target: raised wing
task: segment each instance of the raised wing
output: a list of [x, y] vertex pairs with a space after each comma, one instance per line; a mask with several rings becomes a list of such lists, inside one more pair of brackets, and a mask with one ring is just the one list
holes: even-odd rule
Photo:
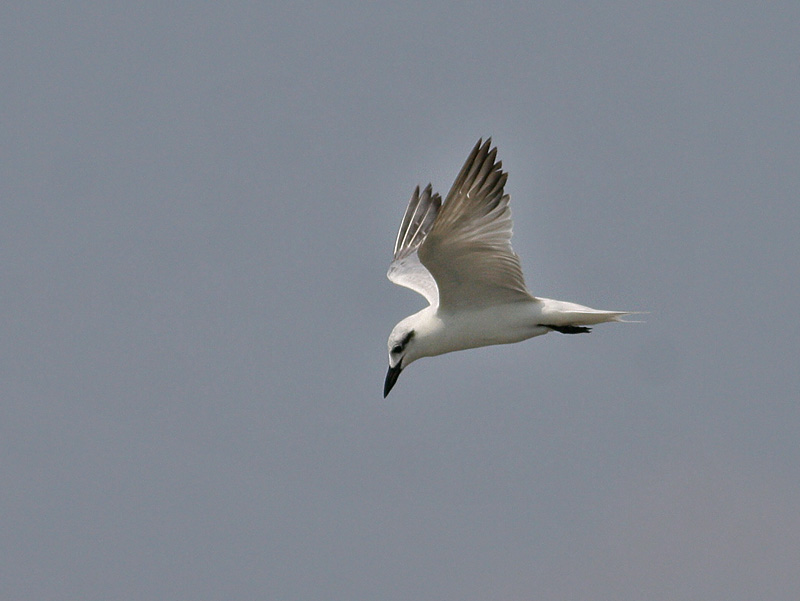
[[441, 206], [441, 197], [437, 194], [433, 194], [430, 183], [420, 196], [419, 186], [416, 188], [410, 200], [401, 224], [395, 244], [393, 260], [388, 271], [387, 276], [392, 282], [411, 289], [423, 295], [431, 305], [437, 305], [439, 301], [437, 284], [430, 272], [419, 261], [417, 251], [435, 222]]
[[532, 298], [525, 285], [519, 259], [511, 247], [512, 223], [509, 206], [509, 196], [504, 194], [504, 185], [508, 175], [501, 170], [502, 162], [495, 161], [497, 149], [491, 149], [491, 137], [484, 144], [480, 139], [473, 149], [456, 179], [437, 218], [418, 250], [419, 259], [435, 280], [439, 293], [439, 304], [444, 309], [459, 307], [479, 307], [518, 301], [528, 301]]

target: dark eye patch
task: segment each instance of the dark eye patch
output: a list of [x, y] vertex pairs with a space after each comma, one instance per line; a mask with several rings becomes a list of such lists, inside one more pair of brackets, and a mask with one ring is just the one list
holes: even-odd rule
[[401, 352], [414, 335], [414, 331], [412, 330], [405, 335], [399, 343], [392, 347], [391, 352], [393, 354], [397, 354]]

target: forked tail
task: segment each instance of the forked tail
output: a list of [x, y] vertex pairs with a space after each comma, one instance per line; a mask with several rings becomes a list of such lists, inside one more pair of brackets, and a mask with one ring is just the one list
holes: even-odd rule
[[588, 330], [577, 328], [608, 322], [631, 322], [622, 317], [641, 313], [628, 311], [612, 311], [598, 310], [568, 302], [539, 298], [543, 304], [542, 313], [543, 324], [561, 333], [580, 333]]

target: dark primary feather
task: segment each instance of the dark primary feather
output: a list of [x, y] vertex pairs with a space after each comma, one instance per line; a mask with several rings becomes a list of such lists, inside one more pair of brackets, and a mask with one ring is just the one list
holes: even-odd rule
[[437, 194], [433, 194], [430, 183], [420, 195], [419, 187], [416, 188], [407, 206], [395, 243], [393, 260], [386, 275], [392, 282], [409, 288], [421, 294], [433, 305], [438, 305], [438, 288], [432, 276], [419, 260], [417, 251], [435, 222], [441, 206], [441, 197]]
[[417, 186], [410, 200], [398, 233], [394, 249], [394, 260], [401, 259], [417, 249], [432, 227], [441, 206], [441, 197], [437, 194], [432, 194], [432, 187], [429, 183], [420, 197], [419, 186]]
[[419, 259], [437, 282], [441, 307], [455, 307], [461, 305], [485, 305], [528, 300], [532, 298], [525, 285], [519, 261], [510, 244], [512, 225], [509, 206], [509, 196], [503, 193], [507, 175], [502, 169], [502, 163], [496, 160], [497, 148], [492, 149], [490, 137], [485, 143], [479, 139], [455, 180], [433, 225], [418, 250]]

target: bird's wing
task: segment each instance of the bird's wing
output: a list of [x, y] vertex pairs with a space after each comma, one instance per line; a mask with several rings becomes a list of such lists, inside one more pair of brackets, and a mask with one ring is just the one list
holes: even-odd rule
[[461, 307], [478, 307], [533, 299], [525, 285], [519, 259], [511, 247], [512, 223], [509, 206], [509, 196], [503, 194], [507, 176], [500, 161], [495, 161], [497, 149], [491, 149], [491, 137], [484, 143], [479, 140], [458, 175], [434, 223], [418, 250], [419, 260], [433, 277], [438, 288], [440, 306], [445, 309]]
[[420, 195], [419, 187], [416, 188], [410, 200], [401, 224], [395, 244], [393, 260], [386, 275], [392, 282], [411, 289], [423, 295], [431, 305], [438, 305], [439, 299], [437, 284], [430, 272], [423, 266], [418, 257], [417, 251], [433, 225], [441, 206], [441, 197], [437, 194], [433, 194], [430, 183]]

